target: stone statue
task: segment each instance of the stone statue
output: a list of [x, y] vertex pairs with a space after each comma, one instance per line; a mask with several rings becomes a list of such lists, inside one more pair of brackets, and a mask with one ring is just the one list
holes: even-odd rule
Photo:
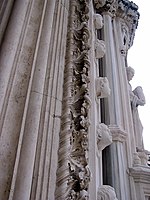
[[95, 85], [96, 95], [98, 99], [103, 98], [105, 98], [109, 96], [110, 95], [110, 91], [109, 82], [107, 78], [108, 77], [98, 77], [97, 79], [96, 77]]
[[105, 42], [102, 40], [97, 39], [95, 43], [95, 55], [96, 59], [100, 59], [100, 58], [104, 57], [104, 56], [106, 52]]
[[103, 123], [99, 124], [97, 126], [97, 145], [98, 153], [99, 155], [101, 151], [106, 147], [112, 143], [112, 135], [109, 128], [108, 127], [108, 126]]
[[103, 23], [103, 17], [101, 15], [96, 13], [95, 15], [94, 13], [94, 21], [95, 29], [97, 29], [97, 30], [102, 28], [104, 24]]
[[[132, 91], [132, 87], [131, 86], [129, 82], [129, 85], [129, 90], [131, 105], [133, 120], [134, 127], [134, 131], [136, 143], [136, 147], [139, 149], [144, 149], [143, 143], [143, 139], [142, 135], [143, 127], [140, 120], [138, 112], [138, 107], [139, 105], [142, 106], [145, 104], [145, 97], [143, 93], [142, 87], [139, 86], [137, 87]], [[128, 82], [131, 81], [135, 73], [134, 69], [131, 67], [127, 67], [126, 69]]]
[[118, 200], [116, 196], [116, 194], [114, 188], [108, 185], [103, 185], [98, 188], [97, 196], [97, 200]]

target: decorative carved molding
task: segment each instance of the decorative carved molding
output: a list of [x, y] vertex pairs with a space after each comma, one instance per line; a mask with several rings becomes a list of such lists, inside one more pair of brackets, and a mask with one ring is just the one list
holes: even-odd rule
[[150, 167], [146, 166], [135, 166], [137, 167], [129, 168], [129, 174], [133, 177], [136, 182], [141, 182], [149, 185], [150, 175]]
[[112, 16], [113, 18], [116, 17], [122, 18], [127, 25], [129, 29], [129, 47], [131, 47], [133, 43], [133, 40], [135, 35], [135, 31], [138, 25], [139, 14], [138, 10], [138, 6], [134, 3], [131, 0], [131, 2], [128, 0], [94, 0], [94, 5], [96, 9], [96, 12], [102, 14], [106, 13]]
[[103, 19], [102, 15], [98, 14], [94, 14], [94, 21], [95, 29], [97, 29], [97, 30], [102, 28], [104, 24], [103, 21]]
[[95, 45], [95, 57], [98, 59], [102, 58], [103, 57], [104, 57], [106, 51], [105, 42], [102, 40], [97, 39]]
[[115, 125], [110, 125], [108, 126], [112, 134], [113, 141], [117, 141], [124, 142], [125, 141], [127, 137], [127, 133], [119, 127]]
[[108, 127], [108, 126], [103, 123], [99, 124], [97, 126], [97, 142], [98, 156], [100, 152], [106, 147], [112, 143], [112, 135]]
[[141, 159], [139, 157], [137, 152], [136, 151], [133, 155], [133, 166], [141, 165]]
[[103, 185], [99, 187], [97, 193], [97, 200], [117, 200], [116, 194], [114, 188], [108, 185]]
[[105, 98], [109, 96], [110, 95], [110, 91], [109, 82], [107, 78], [108, 77], [98, 77], [97, 79], [96, 77], [95, 83], [96, 95], [98, 99], [101, 98]]
[[60, 140], [58, 158], [57, 182], [56, 195], [56, 199], [66, 199], [68, 200], [79, 199], [79, 200], [88, 198], [88, 189], [90, 178], [90, 171], [88, 165], [88, 134], [90, 122], [89, 121], [89, 110], [91, 103], [89, 96], [89, 72], [90, 68], [89, 51], [89, 44], [90, 30], [88, 25], [89, 15], [89, 0], [71, 0], [70, 3], [70, 12], [68, 34], [66, 58], [65, 74], [64, 83], [64, 96], [63, 103], [62, 120], [62, 124], [60, 136]]

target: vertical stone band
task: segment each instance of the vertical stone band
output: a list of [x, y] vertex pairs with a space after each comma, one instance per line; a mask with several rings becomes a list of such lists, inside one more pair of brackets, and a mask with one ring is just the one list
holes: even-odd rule
[[90, 102], [88, 84], [89, 86], [89, 72], [90, 68], [89, 53], [89, 40], [90, 34], [88, 22], [89, 20], [89, 0], [79, 0], [77, 1], [70, 1], [70, 15], [69, 19], [67, 40], [66, 61], [64, 83], [63, 105], [62, 114], [62, 120], [59, 145], [58, 160], [56, 199], [74, 199], [80, 198], [83, 196], [88, 196], [88, 187], [90, 179], [90, 171], [88, 165], [88, 138], [89, 116], [89, 112]]

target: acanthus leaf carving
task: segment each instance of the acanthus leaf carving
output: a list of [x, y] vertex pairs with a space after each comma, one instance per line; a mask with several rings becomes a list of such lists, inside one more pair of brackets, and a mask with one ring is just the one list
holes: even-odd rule
[[60, 134], [60, 146], [61, 150], [58, 156], [59, 158], [57, 178], [56, 199], [77, 200], [88, 199], [88, 190], [90, 179], [90, 172], [88, 164], [88, 135], [90, 122], [89, 119], [89, 110], [91, 103], [89, 95], [89, 75], [90, 65], [89, 54], [90, 44], [89, 46], [90, 31], [88, 23], [89, 19], [89, 0], [74, 0], [70, 2], [70, 19], [69, 24], [66, 57], [65, 77], [64, 82], [64, 98], [62, 115], [62, 130]]

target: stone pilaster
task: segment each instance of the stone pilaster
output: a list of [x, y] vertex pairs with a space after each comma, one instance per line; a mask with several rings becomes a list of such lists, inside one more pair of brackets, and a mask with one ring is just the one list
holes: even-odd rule
[[[41, 1], [29, 1], [16, 1], [12, 13], [2, 46], [2, 52], [0, 56], [1, 70], [0, 78], [1, 84], [1, 102], [0, 106], [1, 116], [0, 126], [1, 132], [0, 144], [1, 144], [0, 150], [1, 154], [0, 157], [2, 165], [0, 172], [0, 192], [2, 200], [9, 199], [9, 200], [18, 199], [26, 200], [31, 199], [54, 199], [54, 192], [56, 179], [57, 157], [58, 144], [60, 128], [61, 109], [62, 101], [62, 90], [64, 70], [64, 63], [66, 42], [66, 38], [68, 15], [68, 1]], [[48, 187], [52, 184], [54, 187]]]

